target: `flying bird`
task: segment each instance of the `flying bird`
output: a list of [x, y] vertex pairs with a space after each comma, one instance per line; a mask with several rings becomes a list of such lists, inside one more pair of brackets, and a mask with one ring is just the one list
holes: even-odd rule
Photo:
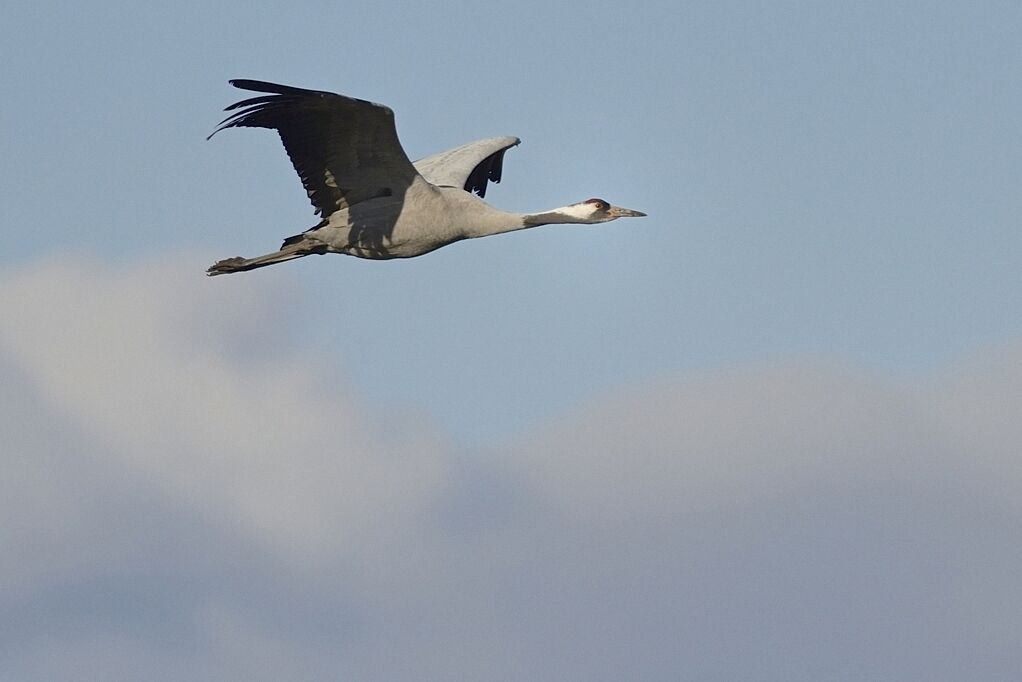
[[497, 210], [482, 200], [489, 182], [500, 183], [504, 153], [521, 142], [517, 137], [496, 137], [476, 141], [411, 163], [398, 140], [393, 111], [386, 106], [333, 93], [236, 78], [229, 83], [237, 88], [265, 94], [238, 102], [224, 109], [232, 113], [208, 136], [231, 127], [250, 127], [276, 129], [321, 221], [314, 227], [285, 239], [278, 251], [252, 258], [235, 257], [219, 261], [206, 270], [210, 276], [250, 270], [314, 254], [340, 253], [368, 259], [408, 258], [421, 255], [457, 241], [556, 223], [595, 224], [623, 217], [642, 217], [645, 213], [618, 207], [596, 198], [538, 213], [513, 213]]

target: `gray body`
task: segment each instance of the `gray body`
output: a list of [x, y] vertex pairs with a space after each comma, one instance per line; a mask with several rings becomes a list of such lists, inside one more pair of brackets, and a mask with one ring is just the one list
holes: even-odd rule
[[372, 199], [332, 213], [324, 224], [304, 233], [306, 244], [322, 243], [327, 253], [339, 253], [372, 259], [407, 258], [422, 255], [441, 247], [465, 239], [525, 228], [524, 216], [499, 211], [459, 187], [438, 186], [417, 177], [403, 197], [385, 197]]
[[226, 119], [215, 132], [230, 127], [262, 127], [276, 129], [322, 221], [310, 230], [286, 239], [278, 251], [254, 258], [230, 258], [212, 265], [206, 273], [216, 275], [249, 270], [313, 254], [336, 253], [371, 259], [416, 257], [457, 241], [552, 223], [596, 223], [644, 213], [613, 207], [598, 198], [536, 214], [509, 213], [495, 209], [482, 200], [489, 182], [500, 182], [504, 152], [521, 141], [515, 137], [496, 137], [477, 141], [410, 163], [398, 141], [392, 111], [384, 106], [327, 92], [313, 91], [255, 81], [230, 81], [235, 87], [273, 94], [252, 98], [227, 108], [241, 110]]

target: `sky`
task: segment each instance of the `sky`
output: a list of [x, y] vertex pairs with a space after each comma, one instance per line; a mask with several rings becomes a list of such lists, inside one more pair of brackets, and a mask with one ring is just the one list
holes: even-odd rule
[[[480, 680], [1016, 680], [1022, 677], [1022, 544], [1022, 283], [1019, 5], [1007, 2], [699, 2], [438, 4], [313, 2], [217, 4], [184, 1], [168, 5], [15, 3], [0, 27], [0, 466], [0, 679], [35, 680]], [[226, 106], [244, 95], [226, 83], [237, 76], [341, 92], [392, 106], [402, 142], [412, 159], [494, 134], [522, 137], [486, 199], [502, 210], [539, 211], [596, 196], [650, 215], [596, 226], [552, 226], [462, 243], [404, 262], [312, 257], [231, 277], [205, 278], [205, 267], [226, 256], [263, 254], [316, 219], [276, 137], [264, 130], [230, 130], [206, 142]]]

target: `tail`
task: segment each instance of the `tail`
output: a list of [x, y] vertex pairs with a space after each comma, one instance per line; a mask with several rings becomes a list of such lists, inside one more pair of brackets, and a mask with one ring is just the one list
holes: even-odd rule
[[[305, 243], [304, 239], [289, 238], [279, 251], [253, 258], [234, 257], [222, 260], [215, 263], [207, 269], [206, 274], [212, 276], [251, 270], [302, 257], [312, 254], [325, 253], [325, 250], [321, 244], [316, 246]], [[298, 235], [295, 237], [304, 237], [304, 235]]]

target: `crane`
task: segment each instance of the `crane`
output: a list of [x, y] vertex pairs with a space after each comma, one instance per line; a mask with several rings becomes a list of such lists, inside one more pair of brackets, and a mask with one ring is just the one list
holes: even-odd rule
[[232, 113], [206, 139], [227, 128], [248, 127], [276, 129], [321, 221], [314, 227], [284, 240], [279, 250], [253, 258], [234, 257], [217, 262], [206, 270], [210, 276], [246, 271], [314, 254], [337, 253], [372, 259], [411, 258], [458, 241], [555, 223], [597, 224], [623, 217], [642, 217], [645, 213], [615, 206], [596, 198], [538, 213], [511, 213], [497, 210], [482, 200], [489, 182], [500, 182], [505, 151], [521, 143], [517, 137], [496, 137], [476, 141], [411, 163], [398, 140], [393, 111], [386, 106], [329, 92], [310, 90], [253, 80], [239, 79], [228, 81], [236, 88], [265, 94], [234, 103], [224, 110]]

